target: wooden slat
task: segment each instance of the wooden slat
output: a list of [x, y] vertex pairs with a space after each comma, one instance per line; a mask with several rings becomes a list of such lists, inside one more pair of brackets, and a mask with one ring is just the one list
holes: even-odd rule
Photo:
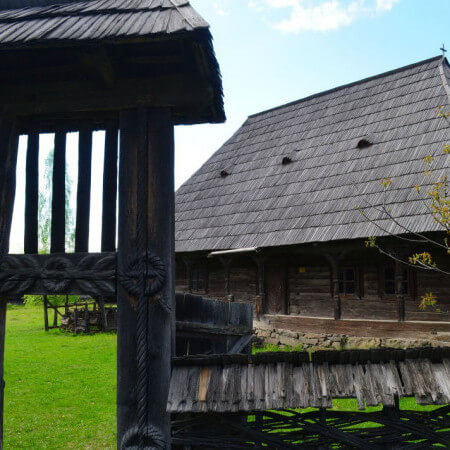
[[101, 248], [103, 252], [108, 251], [114, 251], [116, 247], [116, 219], [117, 177], [118, 155], [118, 129], [114, 127], [106, 129], [105, 144], [104, 169], [103, 180], [103, 201], [102, 224], [102, 238]]
[[52, 207], [51, 238], [51, 253], [64, 253], [65, 249], [65, 182], [66, 160], [66, 134], [62, 132], [55, 133], [55, 142], [53, 166]]
[[76, 223], [75, 246], [75, 252], [88, 252], [89, 236], [90, 202], [92, 153], [92, 130], [88, 129], [82, 129], [79, 134], [78, 176], [77, 199], [77, 212]]
[[14, 295], [33, 294], [37, 295], [52, 294], [65, 294], [101, 296], [114, 296], [116, 289], [116, 258], [115, 253], [88, 254], [84, 253], [72, 253], [68, 254], [24, 255], [7, 255], [0, 262], [0, 295]]
[[26, 162], [26, 185], [25, 208], [25, 225], [24, 248], [24, 253], [29, 254], [38, 253], [38, 213], [39, 191], [39, 133], [31, 133], [28, 137], [28, 142]]

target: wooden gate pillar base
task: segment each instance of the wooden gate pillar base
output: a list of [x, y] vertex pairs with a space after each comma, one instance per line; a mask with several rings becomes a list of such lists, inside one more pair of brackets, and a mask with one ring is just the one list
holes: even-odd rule
[[175, 321], [174, 270], [174, 153], [172, 116], [169, 109], [142, 109], [121, 112], [120, 123], [119, 225], [118, 265], [118, 348], [117, 393], [118, 448], [148, 448], [163, 449], [170, 448], [170, 418], [166, 411], [170, 379]]

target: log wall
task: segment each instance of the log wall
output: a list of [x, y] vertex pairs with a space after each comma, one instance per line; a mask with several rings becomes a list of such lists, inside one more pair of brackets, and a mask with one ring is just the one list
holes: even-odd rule
[[[398, 308], [399, 300], [395, 294], [384, 294], [383, 270], [389, 264], [393, 264], [391, 260], [375, 254], [369, 257], [363, 252], [349, 253], [339, 261], [339, 267], [351, 267], [355, 269], [356, 279], [356, 292], [352, 294], [340, 294], [341, 308], [341, 319], [388, 320], [397, 320], [399, 316]], [[334, 302], [332, 294], [331, 266], [324, 256], [309, 256], [291, 253], [286, 255], [287, 264], [287, 309], [290, 315], [329, 318], [334, 318]], [[206, 267], [207, 279], [204, 291], [195, 293], [209, 298], [253, 303], [257, 305], [259, 298], [257, 265], [251, 255], [241, 255], [232, 259], [227, 293], [227, 272], [222, 262], [217, 258], [207, 258], [203, 255], [197, 257], [196, 264], [202, 264]], [[450, 277], [440, 273], [414, 270], [410, 276], [409, 293], [404, 295], [405, 311], [405, 321], [450, 321]], [[188, 269], [179, 255], [177, 265], [177, 290], [189, 292]], [[435, 294], [438, 300], [437, 309], [429, 308], [423, 312], [419, 307], [421, 297], [428, 292]], [[269, 255], [266, 260], [266, 268], [271, 259]], [[442, 259], [439, 263], [441, 267], [446, 263]]]

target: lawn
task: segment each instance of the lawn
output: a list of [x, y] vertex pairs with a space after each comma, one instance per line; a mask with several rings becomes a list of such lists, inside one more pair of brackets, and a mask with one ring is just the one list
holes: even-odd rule
[[115, 449], [115, 439], [116, 334], [81, 335], [76, 336], [55, 330], [46, 333], [43, 329], [43, 307], [9, 307], [7, 314], [7, 324], [5, 358], [5, 449]]
[[[115, 404], [116, 334], [74, 335], [55, 330], [46, 333], [43, 328], [43, 307], [24, 307], [12, 306], [8, 308], [5, 359], [5, 449], [93, 449], [98, 450], [115, 448]], [[355, 410], [357, 406], [356, 400], [340, 400], [335, 402], [335, 408], [341, 410]], [[401, 405], [405, 409], [429, 410], [434, 407], [418, 407], [413, 399], [403, 399]]]

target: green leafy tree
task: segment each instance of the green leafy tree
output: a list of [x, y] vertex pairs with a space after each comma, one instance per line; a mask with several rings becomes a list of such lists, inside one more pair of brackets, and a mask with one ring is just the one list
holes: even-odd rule
[[[381, 205], [376, 206], [368, 204], [357, 208], [365, 218], [386, 234], [399, 240], [405, 241], [415, 246], [421, 246], [425, 250], [418, 252], [412, 253], [406, 258], [402, 258], [385, 248], [377, 237], [369, 237], [366, 242], [366, 247], [375, 248], [381, 253], [405, 265], [415, 267], [421, 270], [438, 272], [446, 276], [450, 276], [448, 268], [448, 260], [443, 264], [438, 264], [436, 260], [436, 254], [450, 256], [450, 247], [449, 243], [450, 231], [450, 199], [449, 195], [450, 183], [447, 175], [439, 175], [435, 167], [435, 163], [438, 158], [447, 158], [450, 153], [450, 145], [446, 144], [442, 149], [437, 149], [434, 154], [427, 155], [424, 159], [424, 174], [427, 181], [421, 184], [416, 184], [413, 188], [416, 192], [417, 197], [421, 200], [428, 214], [442, 231], [441, 238], [422, 233], [415, 232], [402, 224], [395, 216], [395, 212], [387, 206], [390, 187], [395, 186], [395, 179], [387, 177], [380, 181], [383, 191], [383, 200]], [[381, 217], [388, 220], [405, 232], [401, 235], [395, 235], [389, 232], [385, 226], [380, 225], [378, 220], [372, 218], [371, 211], [381, 213]], [[429, 307], [437, 309], [437, 296], [431, 291], [421, 297], [420, 309], [425, 309]], [[438, 117], [450, 124], [450, 112], [445, 112], [443, 108], [439, 108]]]

